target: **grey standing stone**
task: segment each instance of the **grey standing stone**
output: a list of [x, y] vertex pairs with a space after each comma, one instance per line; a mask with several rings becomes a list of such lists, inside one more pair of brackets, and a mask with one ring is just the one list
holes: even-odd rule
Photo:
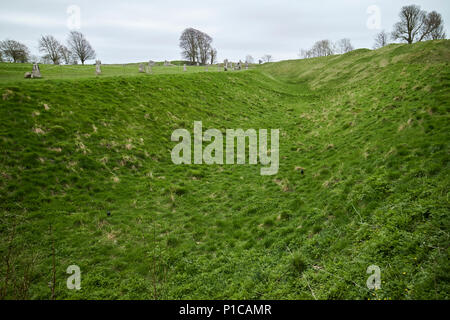
[[155, 64], [155, 62], [151, 60], [148, 62], [148, 73], [152, 74], [152, 68]]
[[226, 58], [224, 61], [224, 71], [228, 71], [228, 61]]
[[96, 60], [96, 75], [100, 75], [101, 73], [101, 62], [100, 60]]
[[34, 62], [31, 75], [31, 78], [41, 78], [41, 75], [39, 66], [36, 62], [35, 64]]
[[144, 73], [145, 72], [144, 69], [144, 65], [142, 62], [139, 66], [139, 73]]

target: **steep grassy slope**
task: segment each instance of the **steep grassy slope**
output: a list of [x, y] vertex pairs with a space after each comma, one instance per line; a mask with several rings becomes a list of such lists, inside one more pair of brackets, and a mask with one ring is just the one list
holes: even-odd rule
[[[358, 50], [347, 55], [300, 61], [289, 61], [268, 65], [250, 72], [211, 73], [15, 82], [2, 85], [0, 144], [1, 268], [1, 286], [9, 288], [5, 297], [24, 296], [23, 290], [17, 289], [24, 279], [30, 279], [29, 298], [50, 299], [54, 250], [56, 278], [55, 298], [72, 298], [246, 298], [303, 299], [347, 298], [369, 299], [449, 298], [449, 217], [448, 189], [450, 41], [440, 41], [412, 45], [393, 45], [377, 51]], [[202, 120], [204, 128], [280, 128], [280, 170], [276, 176], [260, 176], [258, 166], [208, 165], [175, 166], [170, 158], [172, 130], [179, 128], [192, 129], [194, 120]], [[81, 267], [83, 289], [74, 292], [66, 289], [66, 268], [73, 263]], [[381, 267], [382, 289], [375, 291], [367, 290], [366, 270], [371, 264]]]

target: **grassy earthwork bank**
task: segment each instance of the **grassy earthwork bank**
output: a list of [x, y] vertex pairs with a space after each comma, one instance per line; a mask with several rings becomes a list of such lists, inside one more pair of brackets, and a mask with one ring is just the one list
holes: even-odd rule
[[[41, 66], [42, 79], [22, 79], [32, 65], [0, 64], [0, 272], [0, 298], [55, 299], [449, 299], [450, 290], [449, 239], [450, 40], [404, 45], [396, 44], [374, 51], [364, 49], [329, 57], [266, 64], [247, 71], [217, 72], [216, 67], [189, 67], [185, 74], [180, 67], [154, 67], [154, 74], [138, 74], [138, 65], [104, 65], [102, 76], [95, 76], [95, 66]], [[171, 133], [181, 127], [193, 132], [193, 121], [203, 121], [203, 129], [280, 129], [280, 169], [275, 176], [260, 176], [260, 165], [173, 165]], [[66, 289], [66, 268], [77, 264], [81, 270], [81, 291]], [[380, 266], [382, 285], [377, 291], [366, 288], [368, 266]]]

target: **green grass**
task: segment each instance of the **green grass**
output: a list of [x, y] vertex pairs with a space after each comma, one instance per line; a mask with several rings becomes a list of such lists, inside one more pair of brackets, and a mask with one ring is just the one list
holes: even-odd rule
[[[39, 80], [48, 80], [100, 78], [123, 76], [129, 76], [133, 77], [138, 76], [142, 77], [166, 74], [172, 74], [206, 72], [206, 66], [196, 66], [186, 65], [186, 72], [183, 71], [183, 61], [172, 61], [173, 66], [163, 66], [163, 62], [156, 62], [151, 74], [139, 73], [139, 67], [140, 63], [122, 64], [106, 64], [101, 66], [102, 74], [97, 76], [95, 71], [96, 69], [95, 65], [52, 65], [40, 64], [40, 70], [43, 78]], [[24, 79], [24, 73], [32, 71], [32, 64], [22, 64], [0, 63], [0, 83], [8, 83], [22, 81], [34, 81], [37, 79]], [[208, 72], [223, 72], [223, 66], [208, 66]], [[148, 63], [143, 63], [146, 68]]]
[[[30, 275], [29, 299], [47, 299], [51, 298], [52, 264], [52, 241], [55, 247], [56, 299], [63, 299], [367, 299], [448, 299], [450, 290], [449, 243], [449, 129], [450, 41], [434, 41], [410, 45], [391, 45], [378, 51], [360, 50], [341, 56], [269, 64], [246, 72], [190, 72], [186, 74], [137, 75], [137, 66], [129, 66], [125, 75], [118, 66], [104, 66], [104, 75], [95, 78], [93, 66], [41, 67], [44, 79], [21, 79], [31, 66], [0, 64], [1, 121], [0, 134], [0, 251], [3, 259], [0, 268], [0, 286], [5, 287], [6, 257], [10, 257], [14, 271], [8, 281], [6, 298], [22, 297], [13, 288], [13, 283], [21, 283], [24, 274]], [[175, 166], [169, 153], [175, 144], [169, 140], [173, 130], [179, 128], [193, 129], [193, 122], [202, 120], [204, 128], [280, 128], [280, 170], [276, 176], [260, 176], [259, 166], [207, 165]], [[66, 268], [73, 263], [81, 267], [81, 291], [71, 291], [66, 288]], [[377, 264], [381, 269], [382, 289], [375, 291], [366, 289], [366, 268]], [[74, 67], [69, 77], [56, 72]]]

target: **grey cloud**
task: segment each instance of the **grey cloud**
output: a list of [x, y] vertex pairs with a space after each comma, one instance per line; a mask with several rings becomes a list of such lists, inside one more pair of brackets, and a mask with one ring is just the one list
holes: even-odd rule
[[421, 5], [426, 11], [436, 10], [442, 14], [447, 25], [450, 23], [450, 1], [446, 0], [350, 0], [300, 1], [296, 0], [218, 1], [146, 0], [113, 1], [63, 0], [38, 0], [34, 1], [17, 0], [0, 4], [0, 39], [10, 38], [25, 42], [36, 55], [38, 37], [43, 34], [52, 34], [64, 42], [69, 31], [66, 25], [67, 17], [67, 8], [71, 5], [78, 5], [81, 10], [81, 30], [90, 41], [104, 63], [118, 63], [144, 61], [149, 59], [158, 60], [181, 58], [177, 40], [185, 27], [193, 27], [209, 33], [214, 39], [213, 45], [218, 49], [220, 61], [225, 58], [235, 60], [244, 59], [245, 55], [250, 54], [257, 58], [268, 52], [278, 59], [296, 59], [300, 48], [309, 48], [315, 41], [326, 38], [335, 41], [344, 37], [350, 38], [355, 47], [372, 47], [374, 35], [380, 30], [370, 30], [366, 27], [367, 9], [370, 5], [378, 5], [382, 13], [381, 18], [382, 28], [390, 30], [397, 19], [398, 12], [403, 5], [414, 3]]

